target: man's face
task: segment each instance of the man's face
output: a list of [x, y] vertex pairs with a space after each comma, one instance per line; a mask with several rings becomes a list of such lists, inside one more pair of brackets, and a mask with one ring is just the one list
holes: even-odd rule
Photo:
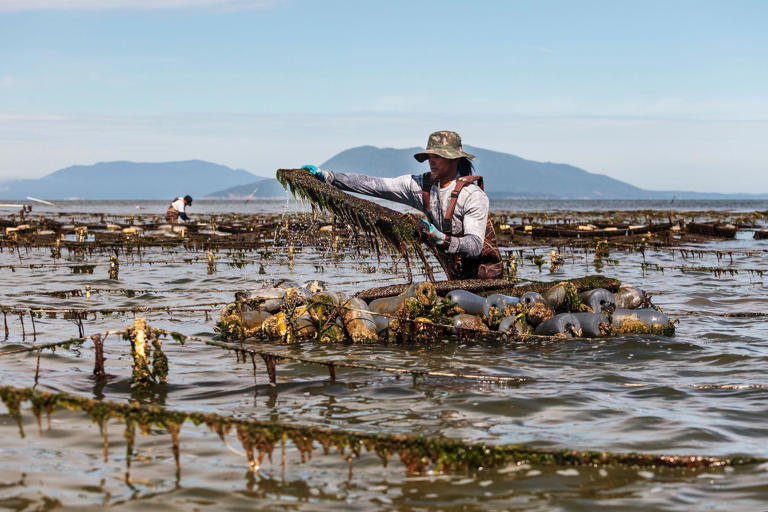
[[452, 176], [456, 173], [458, 161], [456, 160], [448, 159], [434, 154], [429, 154], [429, 165], [433, 176], [440, 177], [448, 177]]

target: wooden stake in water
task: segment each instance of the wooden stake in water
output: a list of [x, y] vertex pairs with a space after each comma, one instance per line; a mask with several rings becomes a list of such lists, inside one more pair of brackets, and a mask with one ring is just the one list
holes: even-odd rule
[[103, 354], [103, 341], [100, 334], [95, 334], [91, 336], [94, 345], [95, 359], [93, 373], [94, 380], [102, 380], [106, 379], [106, 375], [104, 365], [105, 358]]

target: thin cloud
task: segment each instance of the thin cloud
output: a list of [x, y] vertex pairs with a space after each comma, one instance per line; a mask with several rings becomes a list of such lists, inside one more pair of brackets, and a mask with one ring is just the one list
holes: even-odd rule
[[111, 10], [118, 9], [139, 10], [162, 9], [207, 8], [240, 9], [258, 9], [272, 7], [283, 2], [283, 0], [0, 0], [0, 12], [43, 10]]

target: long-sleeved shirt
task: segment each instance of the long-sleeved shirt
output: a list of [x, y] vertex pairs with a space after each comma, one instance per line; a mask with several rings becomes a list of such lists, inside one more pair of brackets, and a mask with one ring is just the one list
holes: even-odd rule
[[181, 196], [174, 199], [171, 205], [171, 207], [179, 213], [179, 218], [185, 221], [190, 221], [186, 213], [186, 205], [184, 200]]
[[480, 256], [483, 247], [489, 210], [489, 201], [485, 192], [473, 183], [464, 187], [459, 194], [450, 226], [444, 226], [443, 221], [450, 199], [450, 194], [455, 186], [455, 180], [445, 187], [440, 187], [438, 182], [433, 183], [430, 192], [430, 205], [423, 205], [422, 187], [423, 175], [405, 175], [394, 178], [383, 178], [364, 175], [333, 172], [328, 171], [327, 182], [345, 191], [360, 193], [408, 205], [426, 214], [431, 222], [439, 229], [452, 236], [446, 252], [450, 254], [458, 254], [472, 258]]

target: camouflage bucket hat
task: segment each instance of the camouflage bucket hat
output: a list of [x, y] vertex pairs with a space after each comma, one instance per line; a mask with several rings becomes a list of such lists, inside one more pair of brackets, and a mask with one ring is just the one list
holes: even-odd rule
[[432, 133], [429, 137], [428, 142], [425, 150], [414, 155], [414, 158], [421, 163], [428, 159], [430, 154], [434, 154], [449, 159], [456, 159], [464, 157], [471, 159], [476, 157], [463, 151], [462, 147], [461, 138], [458, 133], [450, 131], [439, 131]]

